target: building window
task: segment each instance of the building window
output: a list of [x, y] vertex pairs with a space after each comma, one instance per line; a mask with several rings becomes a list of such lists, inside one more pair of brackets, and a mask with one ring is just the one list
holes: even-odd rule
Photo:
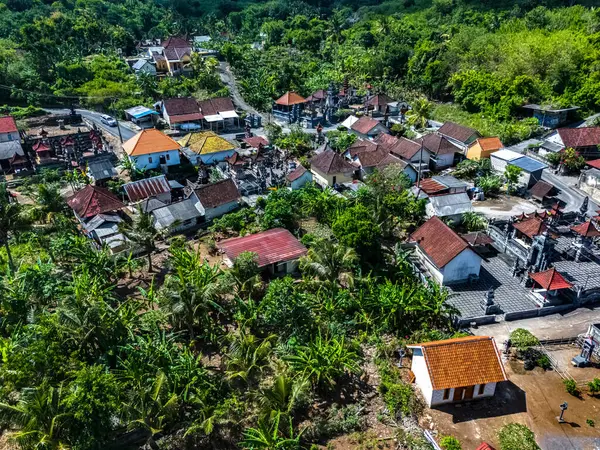
[[166, 160], [170, 160], [170, 155], [168, 154], [166, 154]]
[[7, 137], [8, 137], [8, 141], [11, 141], [12, 139], [12, 135], [9, 133]]
[[148, 162], [151, 163], [153, 162], [152, 157], [148, 157]]
[[444, 390], [443, 395], [443, 400], [445, 400], [449, 399], [450, 393], [450, 389], [448, 388]]
[[487, 385], [483, 384], [480, 384], [478, 390], [478, 395], [482, 395], [484, 394], [485, 386]]

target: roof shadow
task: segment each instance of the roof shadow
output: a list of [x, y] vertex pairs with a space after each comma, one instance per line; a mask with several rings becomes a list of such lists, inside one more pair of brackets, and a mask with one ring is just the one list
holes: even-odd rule
[[442, 412], [452, 415], [453, 423], [459, 423], [486, 418], [497, 417], [527, 412], [526, 392], [509, 380], [504, 382], [498, 383], [495, 396], [491, 398], [484, 398], [466, 402], [442, 405], [431, 407]]

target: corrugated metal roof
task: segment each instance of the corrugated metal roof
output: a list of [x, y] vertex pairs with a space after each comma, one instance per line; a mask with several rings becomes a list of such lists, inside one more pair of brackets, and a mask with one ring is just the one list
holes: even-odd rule
[[170, 192], [170, 187], [165, 175], [160, 175], [155, 177], [140, 180], [124, 184], [123, 187], [127, 195], [131, 202], [135, 202], [157, 195]]
[[510, 161], [510, 164], [519, 167], [525, 171], [530, 173], [547, 168], [548, 166], [545, 164], [532, 158], [525, 156], [521, 156], [523, 157]]
[[155, 225], [157, 229], [161, 230], [162, 229], [167, 228], [175, 223], [175, 221], [184, 221], [199, 217], [202, 215], [200, 211], [196, 206], [196, 203], [194, 199], [189, 199], [171, 204], [161, 208], [155, 209], [152, 213], [156, 221]]
[[243, 237], [228, 239], [218, 243], [218, 247], [222, 249], [230, 260], [234, 261], [237, 256], [244, 252], [255, 252], [258, 256], [258, 264], [260, 268], [271, 264], [293, 260], [303, 256], [307, 250], [288, 230], [281, 228], [277, 228], [263, 232]]
[[502, 149], [494, 153], [490, 156], [493, 158], [497, 158], [506, 161], [510, 161], [523, 157], [523, 155], [517, 152], [510, 150], [506, 149]]
[[434, 209], [436, 216], [442, 217], [466, 213], [473, 210], [473, 208], [470, 199], [466, 193], [454, 193], [456, 194], [451, 194], [435, 196], [430, 197], [429, 199]]
[[468, 184], [465, 182], [456, 178], [456, 177], [448, 175], [443, 176], [432, 176], [431, 178], [436, 181], [450, 188], [457, 188], [468, 187]]

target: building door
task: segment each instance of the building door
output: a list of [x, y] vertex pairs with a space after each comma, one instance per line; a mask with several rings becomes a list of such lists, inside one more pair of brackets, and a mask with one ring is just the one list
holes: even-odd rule
[[468, 386], [467, 388], [466, 386], [465, 393], [463, 399], [466, 400], [470, 400], [473, 398], [474, 390], [474, 386]]
[[464, 392], [465, 392], [465, 388], [463, 387], [454, 388], [453, 401], [456, 402], [462, 401]]

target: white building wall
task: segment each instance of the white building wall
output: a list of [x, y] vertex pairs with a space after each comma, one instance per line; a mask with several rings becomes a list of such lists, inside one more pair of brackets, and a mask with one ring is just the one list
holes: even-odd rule
[[413, 353], [411, 369], [415, 377], [415, 381], [417, 386], [421, 391], [424, 398], [427, 404], [431, 406], [432, 391], [433, 393], [432, 386], [425, 360], [421, 348], [415, 347], [417, 348], [412, 348]]
[[[336, 183], [338, 184], [352, 181], [352, 173], [346, 174], [325, 174], [321, 172], [314, 168], [311, 168], [311, 171], [314, 181], [318, 184], [323, 187], [329, 186], [332, 187]], [[333, 182], [334, 175], [336, 179], [334, 184], [334, 180]]]
[[211, 154], [203, 154], [199, 155], [199, 159], [201, 159], [203, 163], [208, 165], [213, 164], [224, 161], [227, 158], [231, 157], [236, 152], [233, 148], [232, 150], [210, 153]]
[[[450, 387], [448, 398], [444, 400], [444, 389], [436, 390], [432, 391], [431, 401], [429, 404], [429, 406], [441, 405], [442, 404], [454, 403], [454, 395], [455, 389]], [[496, 383], [489, 383], [485, 385], [483, 394], [479, 395], [479, 385], [474, 385], [473, 400], [494, 396], [495, 393]], [[458, 402], [462, 400], [457, 400]]]
[[239, 205], [238, 201], [234, 201], [219, 206], [215, 208], [204, 209], [205, 211], [204, 215], [206, 220], [208, 221], [221, 216], [236, 209]]
[[16, 132], [6, 133], [0, 133], [0, 143], [5, 142], [7, 142], [15, 140], [19, 140], [20, 138], [18, 131], [14, 131]]
[[436, 158], [435, 167], [437, 168], [441, 168], [450, 167], [453, 165], [454, 161], [454, 153], [452, 153], [448, 154], [438, 155]]
[[504, 173], [506, 167], [508, 163], [508, 162], [504, 160], [494, 156], [494, 154], [492, 154], [490, 158], [491, 159], [491, 163], [492, 169], [498, 172], [503, 173]]
[[129, 157], [138, 169], [143, 170], [154, 169], [160, 167], [160, 157], [163, 156], [169, 159], [166, 159], [166, 165], [169, 166], [179, 165], [180, 161], [179, 150], [169, 150], [171, 151], [153, 153], [144, 155], [132, 156]]
[[417, 251], [421, 262], [425, 267], [425, 268], [433, 278], [438, 284], [443, 284], [444, 277], [443, 272], [439, 269], [437, 267], [421, 249], [421, 248], [417, 246]]
[[429, 165], [431, 156], [430, 152], [427, 150], [423, 149], [422, 156], [422, 160], [421, 157], [421, 152], [420, 150], [416, 152], [414, 156], [410, 159], [410, 162], [418, 165], [421, 161], [424, 165], [425, 164]]
[[466, 281], [470, 275], [479, 275], [481, 264], [481, 257], [472, 250], [468, 248], [464, 250], [452, 260], [442, 269], [443, 275], [443, 285]]

